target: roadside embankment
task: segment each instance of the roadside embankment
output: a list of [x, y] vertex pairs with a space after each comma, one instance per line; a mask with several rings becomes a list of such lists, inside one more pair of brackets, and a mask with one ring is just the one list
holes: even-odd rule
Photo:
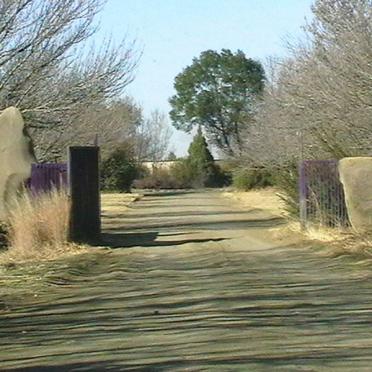
[[[68, 225], [70, 205], [68, 197], [65, 193], [56, 191], [36, 197], [31, 197], [26, 194], [21, 197], [14, 203], [8, 220], [6, 225], [7, 227], [6, 239], [9, 247], [0, 250], [0, 265], [11, 266], [26, 262], [37, 262], [50, 261], [70, 256], [88, 252], [89, 247], [84, 245], [75, 244], [68, 241]], [[140, 194], [102, 194], [102, 213], [110, 213], [125, 212], [131, 203], [141, 198]], [[6, 240], [3, 232], [1, 240]]]
[[288, 220], [285, 224], [279, 227], [270, 228], [270, 233], [274, 239], [295, 242], [315, 242], [323, 247], [320, 253], [327, 256], [336, 257], [346, 254], [360, 256], [364, 259], [372, 258], [372, 234], [358, 234], [351, 229], [343, 228], [331, 228], [319, 225], [310, 227], [305, 231], [302, 230], [299, 221], [294, 219], [289, 216], [285, 209], [285, 203], [280, 197], [279, 191], [274, 188], [265, 188], [244, 192], [234, 191], [224, 192], [223, 196], [232, 200], [242, 208], [256, 208], [264, 210], [274, 216], [280, 216]]
[[281, 197], [279, 191], [275, 188], [270, 187], [262, 189], [255, 189], [243, 192], [241, 191], [233, 191], [223, 192], [223, 196], [232, 200], [239, 207], [245, 209], [256, 209], [264, 211], [270, 216], [283, 218], [286, 222], [277, 227], [273, 227], [268, 229], [267, 233], [270, 234], [273, 240], [288, 241], [286, 242], [294, 244], [303, 240], [304, 240], [304, 236], [301, 231], [300, 224], [296, 221], [290, 218], [285, 208], [285, 204]]

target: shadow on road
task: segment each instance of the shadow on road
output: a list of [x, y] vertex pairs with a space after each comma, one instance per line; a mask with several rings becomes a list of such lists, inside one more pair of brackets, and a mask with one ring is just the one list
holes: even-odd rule
[[[176, 246], [193, 243], [216, 242], [227, 240], [224, 238], [199, 239], [195, 238], [174, 240], [167, 240], [157, 241], [160, 232], [154, 231], [152, 232], [124, 233], [106, 233], [102, 234], [102, 244], [109, 247], [114, 248], [128, 248], [137, 246], [148, 247], [163, 247]], [[169, 234], [169, 236], [174, 236], [173, 234]], [[183, 236], [186, 234], [182, 234]]]
[[284, 219], [280, 217], [271, 217], [273, 218], [259, 219], [222, 220], [214, 222], [212, 221], [202, 221], [198, 222], [190, 221], [166, 221], [162, 222], [150, 221], [145, 223], [141, 222], [135, 223], [115, 225], [111, 226], [107, 225], [104, 229], [110, 233], [115, 232], [126, 231], [155, 229], [158, 231], [166, 230], [167, 231], [171, 228], [177, 229], [179, 231], [187, 231], [191, 228], [198, 230], [216, 230], [223, 231], [221, 230], [239, 229], [260, 228], [267, 227], [269, 228], [279, 226], [284, 223]]
[[[162, 247], [177, 246], [194, 243], [218, 242], [231, 237], [229, 231], [263, 228], [270, 228], [279, 226], [285, 222], [284, 218], [263, 213], [261, 209], [254, 208], [246, 209], [231, 208], [230, 204], [216, 194], [186, 192], [153, 193], [143, 199], [128, 210], [122, 212], [116, 209], [112, 211], [108, 210], [103, 213], [103, 227], [104, 231], [101, 244], [110, 247], [133, 247], [137, 246], [148, 247]], [[178, 238], [174, 236], [166, 237], [174, 233], [182, 235]], [[222, 231], [229, 232], [221, 237]], [[188, 235], [197, 232], [198, 236]]]
[[[170, 217], [189, 217], [212, 216], [227, 216], [231, 215], [238, 216], [249, 216], [253, 213], [262, 211], [259, 209], [251, 209], [247, 211], [217, 211], [194, 211], [196, 212], [188, 211], [179, 211], [161, 212], [157, 212], [156, 216], [157, 218]], [[103, 213], [102, 217], [106, 219], [136, 219], [151, 218], [151, 214], [150, 216], [149, 213], [117, 213], [113, 214]]]
[[16, 368], [1, 370], [4, 372], [68, 372], [77, 370], [92, 371], [113, 371], [122, 370], [122, 368], [114, 362], [107, 361], [105, 362], [94, 362], [68, 363], [64, 365], [43, 365], [30, 367]]

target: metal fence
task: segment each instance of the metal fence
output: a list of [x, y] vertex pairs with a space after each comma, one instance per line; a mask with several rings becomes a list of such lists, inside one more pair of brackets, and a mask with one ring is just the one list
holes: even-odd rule
[[55, 189], [59, 189], [67, 187], [68, 182], [67, 177], [67, 164], [63, 163], [46, 163], [42, 164], [33, 164], [31, 171], [31, 177], [28, 183], [29, 189], [35, 194], [42, 192], [46, 192]]
[[308, 160], [302, 162], [300, 166], [300, 179], [299, 184], [300, 190], [300, 211], [301, 225], [305, 228], [312, 224], [319, 224], [334, 227], [340, 227], [347, 226], [349, 223], [344, 194], [343, 187], [340, 181], [338, 169], [338, 160]]

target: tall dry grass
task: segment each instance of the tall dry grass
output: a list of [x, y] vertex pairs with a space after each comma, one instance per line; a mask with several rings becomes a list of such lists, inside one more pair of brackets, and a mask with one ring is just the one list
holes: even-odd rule
[[70, 203], [67, 194], [63, 191], [52, 190], [54, 191], [33, 196], [25, 192], [14, 201], [11, 206], [8, 221], [8, 233], [9, 249], [1, 256], [0, 261], [15, 261], [13, 262], [36, 260], [44, 260], [53, 259], [67, 253], [74, 253], [80, 250], [78, 246], [68, 243], [68, 230]]

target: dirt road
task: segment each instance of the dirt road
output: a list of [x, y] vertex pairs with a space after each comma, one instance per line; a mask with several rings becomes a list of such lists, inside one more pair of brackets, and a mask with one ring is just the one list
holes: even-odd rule
[[12, 291], [5, 287], [0, 290], [0, 370], [39, 371], [133, 370], [156, 371], [239, 371], [372, 371], [372, 365], [372, 270], [348, 257], [330, 258], [321, 257], [313, 247], [273, 242], [268, 228], [282, 225], [282, 220], [258, 209], [244, 209], [214, 192], [150, 195], [134, 205], [129, 211], [121, 212], [120, 205], [110, 210], [103, 208], [106, 244], [113, 249], [104, 253], [98, 251], [34, 269], [14, 269], [2, 274], [29, 281], [27, 290]]

